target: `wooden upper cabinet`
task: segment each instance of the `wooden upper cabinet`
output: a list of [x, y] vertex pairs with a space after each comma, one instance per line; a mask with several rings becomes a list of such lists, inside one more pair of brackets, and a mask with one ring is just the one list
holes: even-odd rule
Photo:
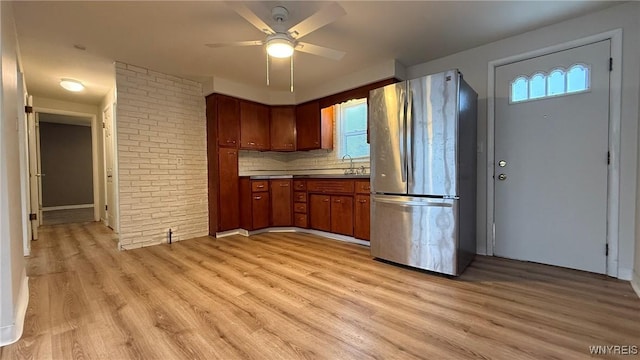
[[297, 150], [333, 149], [333, 112], [332, 108], [328, 108], [321, 111], [320, 106], [318, 101], [312, 101], [296, 106], [295, 112], [296, 132]]
[[295, 108], [292, 106], [274, 106], [270, 108], [270, 126], [271, 150], [278, 151], [296, 151], [295, 141], [296, 143], [296, 125]]
[[265, 151], [270, 149], [269, 124], [269, 107], [264, 105], [248, 101], [240, 100], [240, 148], [250, 150], [260, 150]]
[[222, 95], [216, 95], [216, 108], [217, 106], [216, 112], [218, 132], [218, 145], [220, 146], [238, 148], [239, 143], [240, 115], [240, 108], [238, 99]]

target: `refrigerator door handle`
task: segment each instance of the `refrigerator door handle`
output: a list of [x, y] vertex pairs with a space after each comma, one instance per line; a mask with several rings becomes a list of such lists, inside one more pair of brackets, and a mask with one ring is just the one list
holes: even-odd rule
[[401, 177], [403, 183], [407, 182], [407, 158], [406, 149], [407, 151], [406, 137], [407, 133], [406, 128], [406, 91], [401, 93], [401, 104], [399, 118], [399, 129], [403, 129], [399, 133], [400, 139], [401, 165], [402, 163]]
[[408, 183], [413, 183], [413, 144], [412, 140], [413, 126], [413, 118], [412, 114], [413, 102], [413, 92], [409, 86], [407, 90], [408, 95], [407, 96], [408, 100], [407, 101], [406, 114], [407, 112], [405, 124], [406, 122], [405, 130], [406, 134], [406, 146], [408, 149], [406, 150], [407, 164], [407, 179]]
[[409, 201], [400, 199], [396, 200], [396, 199], [376, 197], [373, 200], [380, 203], [386, 203], [404, 207], [426, 206], [427, 207], [451, 207], [454, 205], [449, 202], [427, 201]]

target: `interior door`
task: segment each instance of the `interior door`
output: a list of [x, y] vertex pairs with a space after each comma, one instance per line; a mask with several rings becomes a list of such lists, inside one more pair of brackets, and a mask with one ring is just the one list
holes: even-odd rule
[[495, 128], [495, 255], [606, 274], [607, 203], [610, 41], [607, 40], [498, 67], [495, 74], [496, 87]]
[[115, 200], [114, 173], [114, 167], [115, 163], [114, 158], [113, 122], [113, 106], [109, 105], [103, 110], [104, 128], [105, 165], [106, 183], [106, 194], [105, 198], [107, 226], [114, 230], [117, 228], [117, 224]]

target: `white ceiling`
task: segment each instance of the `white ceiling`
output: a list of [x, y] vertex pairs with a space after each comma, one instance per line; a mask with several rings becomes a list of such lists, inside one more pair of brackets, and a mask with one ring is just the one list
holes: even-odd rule
[[[205, 43], [263, 39], [264, 35], [222, 2], [202, 1], [164, 1], [94, 2], [20, 1], [13, 4], [28, 90], [33, 95], [96, 105], [115, 83], [113, 61], [119, 61], [182, 77], [202, 81], [214, 76], [260, 88], [282, 91], [288, 90], [288, 61], [274, 61], [272, 65], [272, 87], [265, 86], [265, 56], [263, 47], [207, 48]], [[339, 1], [347, 15], [303, 38], [305, 42], [346, 51], [347, 55], [340, 62], [302, 53], [295, 55], [295, 89], [310, 89], [328, 80], [352, 73], [385, 60], [396, 59], [405, 66], [411, 66], [617, 4], [612, 1], [409, 1]], [[270, 8], [283, 4], [290, 12], [289, 26], [311, 15], [327, 3], [307, 1], [292, 2], [266, 1], [246, 4], [270, 25]], [[59, 79], [67, 77], [82, 81], [87, 87], [83, 93], [69, 93], [58, 86]], [[75, 43], [86, 47], [85, 51], [74, 48]]]

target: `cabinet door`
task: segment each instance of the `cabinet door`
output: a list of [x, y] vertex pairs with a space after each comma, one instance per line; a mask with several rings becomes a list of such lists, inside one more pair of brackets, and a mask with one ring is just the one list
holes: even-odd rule
[[269, 108], [264, 105], [247, 101], [240, 101], [240, 148], [250, 150], [269, 150], [270, 146], [269, 135]]
[[288, 180], [270, 180], [271, 196], [271, 204], [272, 226], [292, 226], [292, 180], [286, 179]]
[[253, 229], [258, 229], [265, 228], [269, 226], [269, 208], [270, 204], [268, 192], [258, 192], [252, 194], [252, 215]]
[[218, 95], [217, 100], [217, 110], [218, 142], [219, 146], [238, 148], [239, 140], [239, 126], [240, 115], [239, 100], [231, 97]]
[[313, 229], [325, 231], [331, 231], [331, 217], [330, 219], [331, 211], [331, 197], [327, 195], [312, 194], [309, 196], [310, 208], [310, 227]]
[[219, 219], [218, 231], [225, 231], [239, 228], [239, 190], [238, 161], [237, 150], [232, 148], [219, 148], [218, 157], [219, 155], [219, 201], [218, 205]]
[[368, 241], [370, 238], [370, 195], [355, 195], [354, 214], [354, 237]]
[[321, 142], [321, 116], [319, 103], [316, 101], [298, 105], [296, 108], [295, 118], [296, 124], [296, 130], [297, 150], [303, 150], [320, 149], [321, 147], [320, 140]]
[[271, 150], [280, 151], [295, 151], [295, 136], [296, 132], [295, 113], [294, 107], [287, 106], [289, 107], [271, 107], [270, 112], [271, 116], [270, 121]]
[[331, 232], [351, 236], [353, 235], [353, 196], [331, 196]]

